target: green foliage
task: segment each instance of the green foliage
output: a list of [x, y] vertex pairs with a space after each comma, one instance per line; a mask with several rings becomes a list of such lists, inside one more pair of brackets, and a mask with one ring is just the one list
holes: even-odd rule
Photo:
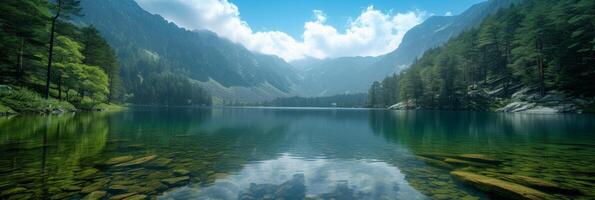
[[[537, 0], [524, 3], [499, 12], [485, 19], [479, 27], [463, 33], [439, 48], [429, 50], [408, 69], [395, 77], [389, 78], [399, 80], [395, 82], [384, 81], [371, 84], [369, 106], [376, 107], [386, 107], [401, 101], [413, 101], [426, 108], [449, 109], [475, 109], [477, 104], [485, 104], [486, 98], [476, 94], [488, 89], [491, 97], [505, 98], [510, 96], [514, 89], [523, 86], [533, 86], [539, 89], [542, 95], [549, 90], [558, 90], [574, 96], [595, 96], [595, 86], [589, 82], [595, 79], [595, 47], [593, 42], [595, 37], [595, 1], [583, 0], [566, 0], [562, 1], [546, 0]], [[393, 100], [382, 98], [383, 95], [393, 95], [394, 87], [399, 97]]]
[[[367, 94], [343, 94], [341, 95], [336, 95], [324, 97], [293, 97], [277, 98], [271, 101], [266, 102], [256, 105], [263, 106], [289, 107], [344, 107], [348, 108], [359, 107], [365, 107]], [[236, 105], [235, 103], [230, 105]]]
[[6, 90], [0, 90], [0, 104], [10, 108], [15, 111], [19, 112], [28, 113], [47, 113], [53, 111], [53, 109], [60, 109], [64, 111], [75, 110], [75, 107], [71, 104], [67, 102], [61, 101], [54, 99], [49, 99], [47, 100], [39, 96], [39, 94], [30, 90], [23, 88], [14, 88]]
[[135, 89], [134, 87], [135, 94], [130, 101], [136, 104], [141, 104], [148, 105], [152, 104], [165, 105], [211, 105], [212, 101], [210, 95], [196, 83], [191, 81], [189, 78], [181, 75], [167, 72], [158, 73], [151, 74], [147, 77], [139, 80]]

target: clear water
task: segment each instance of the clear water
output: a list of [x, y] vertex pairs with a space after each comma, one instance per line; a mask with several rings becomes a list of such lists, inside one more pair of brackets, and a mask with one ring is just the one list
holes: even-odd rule
[[[156, 199], [420, 199], [503, 199], [495, 192], [479, 188], [452, 175], [450, 171], [463, 171], [510, 182], [523, 183], [506, 178], [512, 176], [532, 177], [564, 189], [543, 188], [528, 184], [523, 184], [558, 199], [595, 199], [595, 115], [540, 115], [464, 112], [415, 111], [406, 112], [357, 109], [328, 109], [188, 108], [152, 109], [140, 108], [118, 113], [81, 113], [56, 116], [17, 116], [0, 118], [0, 199], [80, 199], [95, 191], [103, 199], [123, 197]], [[470, 163], [442, 162], [450, 158], [466, 161], [462, 154], [472, 154], [495, 160], [497, 164], [476, 160]]]

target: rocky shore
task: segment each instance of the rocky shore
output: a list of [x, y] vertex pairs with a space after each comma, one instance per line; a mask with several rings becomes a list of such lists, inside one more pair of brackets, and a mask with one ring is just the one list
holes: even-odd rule
[[[594, 112], [595, 102], [595, 98], [586, 98], [572, 97], [561, 92], [557, 91], [550, 91], [541, 97], [535, 87], [525, 87], [519, 89], [508, 98], [501, 98], [496, 96], [501, 96], [501, 89], [495, 91], [471, 90], [470, 94], [473, 98], [464, 105], [465, 110], [475, 110], [514, 113], [552, 114], [561, 113], [577, 113]], [[389, 107], [390, 110], [436, 110], [436, 108], [428, 108], [418, 104], [417, 102], [411, 100], [404, 102], [400, 102]]]

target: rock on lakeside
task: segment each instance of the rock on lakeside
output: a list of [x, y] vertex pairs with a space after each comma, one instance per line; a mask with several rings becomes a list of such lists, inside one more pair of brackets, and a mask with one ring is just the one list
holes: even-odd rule
[[[564, 113], [575, 113], [592, 112], [592, 108], [595, 103], [595, 98], [589, 99], [569, 96], [559, 91], [548, 91], [545, 95], [541, 96], [535, 87], [524, 87], [519, 89], [508, 98], [500, 98], [494, 95], [500, 94], [501, 88], [495, 91], [487, 92], [479, 90], [470, 90], [469, 94], [473, 100], [466, 103], [470, 105], [463, 105], [465, 110], [484, 110], [500, 112], [517, 113], [549, 114]], [[387, 108], [391, 110], [433, 110], [433, 108], [427, 108], [420, 105], [415, 100], [410, 100], [395, 104]], [[483, 104], [475, 104], [477, 98], [484, 102], [490, 102]]]

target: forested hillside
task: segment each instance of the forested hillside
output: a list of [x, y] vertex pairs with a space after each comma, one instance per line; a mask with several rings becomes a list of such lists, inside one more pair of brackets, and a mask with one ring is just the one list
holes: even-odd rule
[[592, 82], [595, 78], [595, 1], [587, 0], [534, 0], [503, 10], [487, 18], [478, 28], [465, 32], [441, 47], [429, 50], [408, 69], [398, 74], [386, 78], [381, 82], [374, 82], [369, 91], [369, 107], [385, 107], [402, 102], [394, 107], [401, 109], [465, 109], [484, 110], [505, 105], [514, 101], [522, 101], [528, 104], [513, 103], [506, 106], [518, 111], [519, 106], [533, 107], [542, 105], [567, 103], [581, 107], [590, 102], [581, 99], [595, 96], [595, 86]]
[[[336, 94], [365, 92], [371, 82], [377, 80], [406, 68], [410, 66], [413, 60], [422, 56], [426, 50], [440, 46], [447, 42], [451, 38], [457, 36], [462, 32], [478, 26], [486, 17], [497, 12], [498, 10], [523, 1], [524, 0], [489, 0], [474, 5], [459, 15], [449, 16], [433, 16], [411, 29], [406, 33], [397, 49], [387, 54], [376, 57], [352, 57], [329, 59], [318, 62], [303, 62], [298, 64], [303, 65], [308, 65], [313, 70], [302, 71], [304, 81], [300, 82], [297, 87], [299, 95], [310, 96], [332, 95]], [[297, 67], [302, 69], [305, 67]]]
[[74, 0], [49, 1], [43, 0], [5, 0], [0, 5], [0, 84], [4, 85], [0, 91], [0, 104], [17, 111], [32, 112], [55, 111], [52, 109], [74, 109], [73, 105], [83, 109], [90, 109], [101, 103], [122, 102], [123, 94], [119, 77], [119, 66], [114, 52], [111, 48], [93, 27], [77, 27], [68, 22], [71, 17], [80, 15], [81, 8], [78, 1]]
[[[85, 15], [76, 21], [82, 24], [95, 26], [115, 49], [122, 67], [122, 79], [128, 91], [135, 95], [130, 99], [135, 103], [164, 103], [171, 95], [168, 89], [153, 88], [158, 85], [168, 84], [173, 80], [180, 80], [182, 85], [189, 85], [194, 88], [185, 92], [195, 94], [199, 96], [204, 96], [201, 87], [220, 100], [260, 101], [288, 94], [296, 77], [289, 64], [275, 56], [264, 55], [252, 52], [240, 45], [219, 37], [214, 33], [204, 30], [188, 30], [181, 28], [158, 15], [154, 15], [144, 10], [133, 0], [83, 0], [82, 5]], [[153, 80], [147, 83], [143, 80]], [[190, 78], [190, 82], [185, 81]]]

